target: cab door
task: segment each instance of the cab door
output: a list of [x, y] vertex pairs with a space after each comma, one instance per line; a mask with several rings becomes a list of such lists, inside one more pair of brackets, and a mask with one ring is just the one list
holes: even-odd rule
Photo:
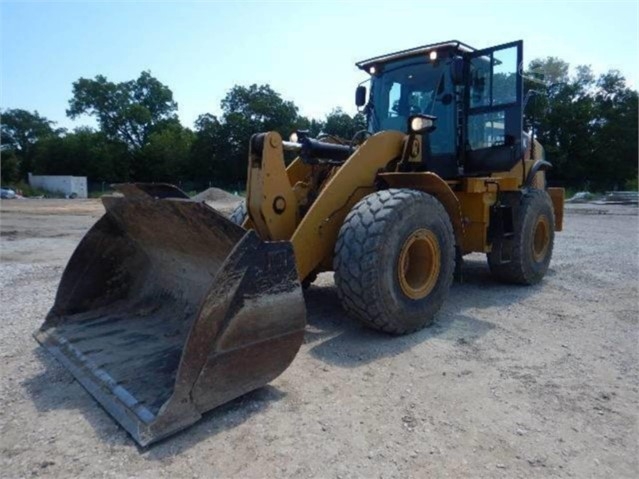
[[523, 40], [467, 53], [465, 96], [464, 100], [466, 112], [464, 170], [466, 174], [487, 174], [500, 171], [508, 171], [521, 159], [524, 149], [522, 145], [523, 117], [522, 117], [523, 83], [520, 69], [523, 59]]

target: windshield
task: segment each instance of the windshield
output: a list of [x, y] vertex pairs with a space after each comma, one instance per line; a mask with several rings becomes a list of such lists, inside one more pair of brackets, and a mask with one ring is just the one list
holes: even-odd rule
[[408, 117], [415, 114], [425, 114], [437, 116], [436, 130], [430, 134], [432, 154], [455, 153], [454, 130], [454, 92], [446, 61], [430, 62], [423, 56], [385, 64], [380, 74], [372, 78], [371, 93], [372, 108], [369, 108], [369, 129], [372, 133], [383, 130], [396, 130], [406, 133]]

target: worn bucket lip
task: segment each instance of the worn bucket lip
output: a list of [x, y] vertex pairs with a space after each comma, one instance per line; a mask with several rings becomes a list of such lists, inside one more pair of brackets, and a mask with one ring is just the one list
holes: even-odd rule
[[[53, 329], [35, 331], [33, 337], [65, 367], [97, 401], [141, 446], [145, 446], [188, 425], [184, 425], [159, 437], [150, 438], [141, 433], [140, 426], [149, 426], [157, 417], [144, 406], [140, 404], [126, 388], [118, 384], [105, 370], [100, 368], [62, 336], [57, 334]], [[63, 350], [69, 351], [66, 354]]]

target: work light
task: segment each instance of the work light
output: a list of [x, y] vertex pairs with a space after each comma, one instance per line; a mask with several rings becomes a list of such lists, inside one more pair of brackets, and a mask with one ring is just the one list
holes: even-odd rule
[[416, 115], [409, 118], [409, 129], [411, 133], [419, 134], [427, 132], [434, 130], [436, 117], [429, 115]]

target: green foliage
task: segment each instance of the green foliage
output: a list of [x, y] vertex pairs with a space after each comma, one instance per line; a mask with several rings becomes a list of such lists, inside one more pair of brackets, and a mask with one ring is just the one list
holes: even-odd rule
[[20, 162], [15, 152], [9, 149], [0, 152], [0, 172], [2, 184], [6, 184], [16, 182], [20, 179]]
[[534, 59], [529, 64], [527, 72], [529, 76], [535, 77], [547, 84], [551, 85], [565, 83], [569, 80], [569, 64], [566, 62], [556, 57], [547, 57], [544, 59]]
[[[31, 169], [35, 146], [38, 141], [60, 134], [63, 130], [56, 130], [52, 127], [55, 123], [39, 115], [37, 111], [32, 113], [22, 109], [9, 109], [2, 112], [0, 123], [0, 137], [3, 155], [8, 154], [19, 167], [18, 176], [24, 178]], [[15, 174], [14, 170], [10, 168], [10, 174]], [[14, 164], [8, 167], [13, 168]]]
[[246, 170], [249, 140], [253, 134], [268, 131], [278, 131], [286, 140], [297, 127], [298, 118], [298, 109], [293, 102], [282, 99], [280, 95], [267, 85], [253, 85], [248, 87], [235, 86], [227, 94], [221, 103], [223, 114], [221, 120], [222, 134], [226, 139], [225, 143], [220, 149], [220, 154], [228, 164], [224, 165], [225, 177], [230, 180], [236, 178], [246, 179]]
[[[586, 66], [577, 67], [574, 75], [569, 75], [569, 65], [555, 57], [531, 61], [529, 70], [543, 74], [545, 83], [544, 95], [537, 98], [527, 111], [528, 117], [534, 117], [540, 142], [544, 145], [547, 158], [554, 166], [549, 172], [549, 180], [581, 189], [600, 190], [622, 188], [627, 180], [637, 176], [637, 110], [637, 92], [628, 88], [622, 75], [617, 71], [606, 72], [597, 79], [590, 68]], [[540, 90], [538, 83], [527, 81], [526, 88]]]
[[195, 122], [195, 132], [189, 162], [189, 170], [192, 178], [203, 178], [209, 180], [216, 178], [231, 181], [235, 178], [232, 166], [230, 161], [226, 161], [224, 155], [228, 154], [226, 142], [226, 129], [222, 123], [213, 115], [208, 113], [199, 116]]
[[297, 130], [303, 130], [308, 131], [310, 137], [315, 138], [319, 136], [322, 131], [324, 127], [324, 122], [320, 120], [314, 119], [309, 119], [305, 117], [299, 117], [297, 123]]
[[147, 142], [139, 153], [140, 157], [138, 163], [143, 166], [144, 172], [136, 176], [143, 181], [164, 182], [174, 182], [187, 179], [189, 175], [188, 169], [192, 144], [195, 136], [192, 131], [183, 127], [179, 122], [175, 121], [150, 134]]
[[323, 133], [335, 136], [350, 141], [357, 132], [366, 129], [366, 119], [364, 115], [360, 113], [358, 113], [352, 117], [338, 108], [336, 108], [328, 114], [324, 123], [322, 130]]
[[220, 118], [210, 114], [201, 115], [195, 122], [195, 137], [191, 153], [190, 166], [191, 178], [197, 178], [208, 181], [221, 181], [229, 183], [244, 182], [246, 178], [249, 140], [253, 134], [268, 131], [277, 131], [286, 139], [296, 129], [318, 128], [318, 123], [299, 116], [298, 109], [293, 102], [285, 100], [269, 86], [253, 84], [249, 86], [234, 86], [221, 101], [222, 114]]
[[100, 74], [93, 79], [81, 78], [73, 84], [73, 96], [69, 103], [68, 116], [73, 119], [83, 114], [91, 115], [97, 118], [101, 131], [111, 139], [120, 141], [127, 145], [130, 150], [139, 150], [146, 144], [152, 131], [167, 121], [176, 120], [177, 104], [173, 99], [173, 92], [148, 72], [144, 70], [136, 80], [114, 83]]
[[86, 176], [95, 181], [126, 181], [130, 179], [129, 168], [130, 157], [126, 147], [123, 143], [109, 139], [104, 133], [95, 131], [85, 127], [77, 129], [72, 133], [61, 136], [45, 138], [37, 144], [35, 151], [33, 172], [37, 174], [50, 175], [67, 175]]

